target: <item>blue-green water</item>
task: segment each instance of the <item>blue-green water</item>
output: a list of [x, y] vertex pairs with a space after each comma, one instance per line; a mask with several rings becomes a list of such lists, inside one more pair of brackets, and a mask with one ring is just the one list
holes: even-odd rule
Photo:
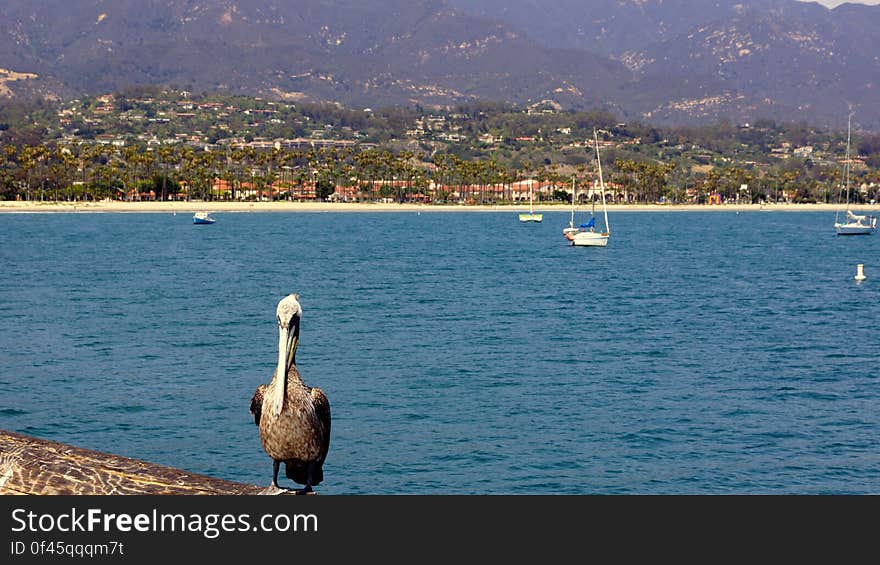
[[[498, 493], [880, 493], [880, 244], [876, 236], [843, 238], [833, 235], [833, 214], [805, 212], [612, 213], [613, 238], [607, 249], [569, 248], [561, 234], [568, 212], [545, 213], [543, 224], [519, 224], [515, 212], [401, 213], [224, 213], [213, 226], [192, 226], [189, 214], [1, 214], [0, 232], [0, 428], [239, 481], [268, 484], [272, 471], [247, 408], [255, 386], [270, 379], [276, 357], [275, 303], [286, 293], [299, 292], [304, 311], [298, 366], [306, 383], [323, 388], [332, 402], [333, 430], [321, 493], [493, 494]], [[865, 263], [866, 282], [853, 281], [857, 263]]]

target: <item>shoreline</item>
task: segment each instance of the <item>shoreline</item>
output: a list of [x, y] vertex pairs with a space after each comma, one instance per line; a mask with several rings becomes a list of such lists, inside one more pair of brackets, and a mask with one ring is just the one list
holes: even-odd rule
[[[528, 212], [528, 205], [451, 205], [372, 203], [290, 202], [207, 202], [199, 201], [131, 202], [109, 201], [87, 202], [0, 201], [0, 213], [69, 213], [78, 212], [192, 213], [202, 210], [214, 213], [229, 212], [452, 212]], [[660, 205], [632, 204], [628, 205], [607, 205], [608, 212], [648, 212], [693, 211], [733, 212], [750, 211], [809, 211], [832, 212], [845, 209], [841, 204], [780, 204]], [[570, 203], [536, 205], [535, 211], [541, 213], [571, 211]], [[880, 204], [852, 205], [853, 210], [880, 213]], [[582, 212], [592, 207], [582, 204], [575, 209]]]

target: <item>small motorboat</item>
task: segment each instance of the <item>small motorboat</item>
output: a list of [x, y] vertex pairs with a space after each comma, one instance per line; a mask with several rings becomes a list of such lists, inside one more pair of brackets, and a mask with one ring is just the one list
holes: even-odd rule
[[192, 219], [194, 224], [212, 224], [216, 222], [216, 219], [211, 216], [209, 212], [200, 211], [194, 214]]

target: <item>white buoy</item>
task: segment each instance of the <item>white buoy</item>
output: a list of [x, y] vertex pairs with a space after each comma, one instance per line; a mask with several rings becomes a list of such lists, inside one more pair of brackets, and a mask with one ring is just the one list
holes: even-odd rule
[[866, 277], [864, 274], [864, 265], [862, 264], [857, 264], [857, 272], [854, 278], [857, 281], [862, 281], [866, 279]]

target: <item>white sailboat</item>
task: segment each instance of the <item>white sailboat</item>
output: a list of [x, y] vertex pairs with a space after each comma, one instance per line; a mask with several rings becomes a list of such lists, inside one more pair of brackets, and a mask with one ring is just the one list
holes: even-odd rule
[[591, 217], [590, 221], [579, 226], [577, 231], [573, 233], [564, 233], [565, 236], [572, 246], [593, 246], [602, 247], [607, 246], [610, 236], [610, 228], [605, 197], [605, 187], [602, 172], [601, 161], [599, 153], [597, 132], [594, 129], [594, 138], [599, 177], [599, 185], [604, 218], [604, 230], [600, 231], [596, 231], [595, 217]]
[[533, 203], [532, 182], [530, 179], [529, 184], [529, 213], [519, 213], [519, 222], [542, 222], [543, 213], [535, 213]]
[[845, 208], [843, 219], [840, 218], [841, 210], [836, 211], [834, 225], [837, 235], [869, 235], [876, 231], [877, 223], [877, 217], [868, 215], [859, 215], [854, 213], [850, 208], [850, 180], [849, 182], [850, 162], [851, 112], [848, 119], [848, 128], [845, 163], [845, 173], [846, 209]]

